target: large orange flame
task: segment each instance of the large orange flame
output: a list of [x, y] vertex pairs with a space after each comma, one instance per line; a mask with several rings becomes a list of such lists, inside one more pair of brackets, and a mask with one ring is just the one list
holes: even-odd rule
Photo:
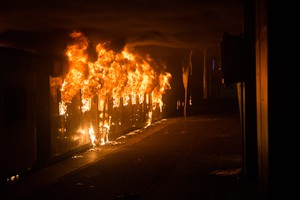
[[[159, 106], [161, 111], [163, 105], [162, 96], [166, 90], [171, 89], [169, 82], [171, 78], [171, 74], [162, 70], [167, 66], [161, 66], [155, 62], [148, 54], [145, 58], [136, 53], [130, 52], [126, 47], [120, 52], [115, 52], [109, 49], [106, 42], [97, 44], [95, 50], [97, 54], [97, 59], [93, 62], [89, 61], [87, 51], [89, 43], [88, 39], [82, 32], [73, 32], [70, 36], [74, 39], [74, 43], [68, 46], [66, 50], [66, 54], [69, 63], [66, 75], [62, 77], [61, 92], [60, 115], [66, 114], [67, 104], [71, 102], [74, 96], [80, 91], [82, 104], [81, 109], [83, 113], [91, 109], [91, 99], [96, 96], [102, 111], [108, 98], [113, 101], [113, 107], [119, 107], [122, 99], [123, 107], [131, 103], [131, 105], [140, 104], [145, 101], [149, 101], [149, 99], [145, 99], [145, 95], [151, 95], [153, 107]], [[108, 123], [100, 124], [103, 130], [109, 131]]]

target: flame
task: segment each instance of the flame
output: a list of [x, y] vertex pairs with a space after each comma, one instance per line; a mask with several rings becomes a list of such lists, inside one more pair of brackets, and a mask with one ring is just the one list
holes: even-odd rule
[[109, 141], [108, 137], [110, 128], [110, 123], [109, 123], [105, 120], [104, 122], [100, 122], [99, 126], [100, 134], [100, 145], [103, 145]]
[[146, 127], [150, 126], [152, 123], [152, 111], [149, 111], [148, 115], [147, 124], [146, 122]]
[[61, 90], [61, 96], [62, 102], [69, 103], [70, 103], [72, 99], [78, 91], [82, 88], [83, 88], [85, 80], [85, 74], [87, 70], [88, 65], [87, 64], [87, 55], [85, 52], [88, 46], [88, 41], [86, 37], [81, 34], [83, 33], [77, 32], [72, 32], [71, 37], [75, 38], [77, 42], [74, 44], [70, 46], [68, 46], [66, 54], [68, 56], [69, 64], [69, 71], [65, 77], [64, 78]]
[[[60, 91], [61, 93], [61, 101], [59, 104], [59, 114], [64, 116], [67, 112], [67, 107], [71, 102], [73, 98], [76, 94], [80, 93], [81, 101], [81, 112], [84, 113], [90, 110], [92, 106], [92, 98], [98, 97], [98, 110], [102, 112], [98, 116], [103, 120], [99, 122], [98, 127], [100, 134], [100, 140], [102, 144], [108, 141], [107, 136], [110, 130], [110, 124], [111, 117], [107, 120], [104, 114], [107, 106], [107, 101], [111, 100], [114, 108], [120, 107], [122, 101], [122, 106], [141, 104], [144, 102], [149, 103], [150, 94], [152, 98], [152, 109], [154, 110], [158, 106], [161, 112], [163, 105], [162, 96], [166, 90], [171, 89], [169, 82], [172, 76], [167, 72], [159, 72], [158, 69], [164, 69], [167, 67], [158, 65], [149, 55], [143, 57], [138, 54], [131, 51], [125, 46], [121, 52], [115, 52], [108, 48], [110, 42], [105, 42], [97, 44], [95, 50], [97, 54], [97, 59], [93, 62], [88, 60], [89, 56], [87, 51], [89, 44], [88, 38], [82, 32], [73, 32], [70, 36], [74, 39], [74, 43], [68, 46], [66, 50], [66, 55], [68, 59], [68, 68], [66, 74], [62, 77], [60, 82], [58, 81], [54, 82], [57, 84], [61, 83]], [[94, 131], [91, 125], [89, 132], [93, 145], [96, 139], [93, 136]], [[152, 111], [149, 111], [149, 117], [152, 117]]]
[[88, 134], [89, 132], [90, 139], [93, 146], [97, 146], [96, 145], [95, 141], [96, 143], [96, 138], [94, 130], [92, 126], [90, 126], [89, 130]]

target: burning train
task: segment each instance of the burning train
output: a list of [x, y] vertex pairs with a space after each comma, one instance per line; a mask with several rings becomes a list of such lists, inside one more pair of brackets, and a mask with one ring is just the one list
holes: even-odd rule
[[1, 63], [5, 65], [5, 70], [1, 74], [1, 105], [1, 121], [2, 125], [1, 142], [2, 153], [1, 177], [21, 173], [32, 168], [46, 164], [80, 149], [94, 145], [103, 145], [132, 130], [148, 126], [154, 121], [160, 120], [163, 115], [164, 104], [162, 98], [165, 91], [171, 89], [169, 82], [171, 74], [165, 71], [166, 67], [159, 65], [149, 56], [143, 57], [131, 51], [125, 47], [122, 51], [116, 52], [110, 49], [108, 42], [98, 43], [95, 49], [97, 55], [95, 61], [90, 61], [87, 49], [89, 44], [88, 38], [80, 32], [73, 32], [71, 35], [73, 43], [67, 46], [65, 54], [66, 64], [61, 67], [60, 73], [53, 73], [53, 61], [47, 58], [42, 58], [31, 52], [1, 47], [0, 55]]

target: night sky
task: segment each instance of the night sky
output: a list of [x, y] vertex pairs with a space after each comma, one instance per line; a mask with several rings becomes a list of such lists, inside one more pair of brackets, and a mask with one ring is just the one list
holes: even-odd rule
[[31, 50], [48, 56], [57, 55], [64, 55], [70, 33], [75, 30], [83, 32], [94, 46], [99, 42], [110, 41], [113, 49], [120, 50], [125, 45], [139, 52], [149, 54], [159, 62], [164, 62], [173, 76], [173, 81], [179, 81], [182, 63], [193, 49], [193, 74], [200, 73], [203, 63], [203, 51], [207, 49], [207, 58], [209, 65], [213, 58], [216, 64], [220, 63], [220, 42], [224, 32], [236, 35], [243, 33], [244, 14], [243, 0], [128, 0], [62, 0], [58, 1], [12, 0], [0, 0], [0, 45], [14, 47]]

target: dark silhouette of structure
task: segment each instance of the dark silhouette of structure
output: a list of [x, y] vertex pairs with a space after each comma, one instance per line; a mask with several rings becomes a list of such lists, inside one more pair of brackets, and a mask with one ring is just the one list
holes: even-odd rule
[[227, 85], [239, 83], [242, 92], [241, 99], [242, 105], [241, 110], [243, 134], [244, 166], [243, 170], [245, 179], [248, 181], [258, 182], [261, 199], [286, 198], [291, 193], [283, 188], [282, 183], [287, 182], [286, 169], [283, 165], [279, 154], [289, 154], [286, 144], [288, 144], [287, 139], [283, 134], [290, 125], [284, 117], [289, 115], [287, 92], [289, 77], [284, 69], [285, 63], [288, 59], [285, 52], [288, 48], [283, 48], [285, 36], [280, 29], [284, 26], [284, 19], [278, 16], [277, 12], [281, 5], [273, 1], [254, 1], [246, 0], [245, 5], [244, 20], [245, 24], [243, 37], [230, 35], [224, 32], [222, 43], [221, 41], [223, 76]]
[[282, 69], [286, 65], [285, 60], [288, 60], [283, 43], [284, 35], [281, 30], [285, 21], [284, 16], [279, 16], [277, 12], [281, 9], [282, 4], [278, 2], [264, 0], [262, 1], [253, 1], [247, 0], [245, 3], [245, 25], [244, 34], [245, 44], [244, 76], [242, 80], [243, 98], [243, 125], [244, 147], [244, 172], [245, 178], [249, 181], [258, 181], [261, 200], [262, 199], [288, 198], [290, 194], [282, 184], [288, 182], [286, 174], [286, 166], [283, 167], [282, 160], [278, 155], [284, 155], [290, 153], [286, 147], [288, 139], [283, 135], [288, 127], [290, 126], [284, 118], [285, 116], [289, 116], [289, 105], [286, 91], [288, 87], [288, 76], [281, 76], [288, 71]]

